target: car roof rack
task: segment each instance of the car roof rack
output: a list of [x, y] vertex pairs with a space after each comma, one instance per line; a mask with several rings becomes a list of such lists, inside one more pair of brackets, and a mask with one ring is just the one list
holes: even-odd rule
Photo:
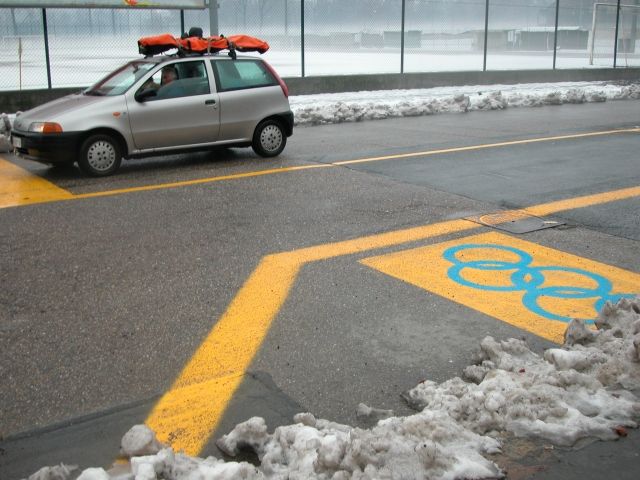
[[235, 60], [238, 52], [252, 52], [256, 51], [263, 55], [269, 48], [269, 44], [265, 41], [248, 35], [217, 36], [203, 37], [200, 27], [192, 27], [188, 33], [184, 33], [180, 38], [168, 34], [139, 38], [138, 43], [138, 52], [148, 58], [177, 48], [177, 56], [195, 56], [220, 52], [228, 49], [228, 55]]

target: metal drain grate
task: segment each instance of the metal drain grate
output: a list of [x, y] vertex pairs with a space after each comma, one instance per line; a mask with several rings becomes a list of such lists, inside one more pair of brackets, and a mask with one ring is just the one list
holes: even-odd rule
[[467, 220], [496, 229], [516, 234], [522, 234], [549, 228], [553, 228], [565, 224], [566, 222], [545, 218], [538, 217], [519, 210], [510, 210], [466, 217]]

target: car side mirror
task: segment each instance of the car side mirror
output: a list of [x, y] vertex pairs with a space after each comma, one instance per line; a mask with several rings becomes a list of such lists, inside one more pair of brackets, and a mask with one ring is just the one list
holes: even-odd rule
[[134, 97], [137, 102], [144, 102], [149, 99], [157, 96], [157, 91], [154, 89], [147, 89], [139, 91], [134, 95]]

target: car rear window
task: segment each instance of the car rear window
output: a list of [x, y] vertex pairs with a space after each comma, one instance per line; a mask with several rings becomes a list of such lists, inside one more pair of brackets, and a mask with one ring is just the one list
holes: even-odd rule
[[217, 88], [219, 92], [268, 86], [278, 85], [277, 81], [272, 74], [260, 60], [212, 60], [212, 65], [215, 72]]

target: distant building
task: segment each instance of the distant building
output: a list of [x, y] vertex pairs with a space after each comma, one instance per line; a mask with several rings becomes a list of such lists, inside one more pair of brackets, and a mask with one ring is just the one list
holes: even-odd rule
[[[526, 29], [512, 29], [488, 30], [488, 40], [489, 48], [493, 50], [542, 51], [553, 50], [555, 27], [530, 27]], [[558, 28], [558, 36], [557, 45], [559, 49], [574, 50], [587, 50], [588, 46], [589, 31], [578, 26], [564, 26]], [[473, 49], [478, 50], [484, 50], [484, 30], [478, 30], [471, 32], [473, 36]]]
[[[534, 27], [524, 30], [514, 30], [510, 32], [509, 45], [511, 49], [516, 50], [537, 51], [553, 50], [554, 46], [554, 37], [555, 31], [554, 27]], [[589, 31], [577, 26], [567, 26], [565, 27], [558, 27], [557, 47], [561, 49], [574, 50], [586, 50], [588, 46]]]

